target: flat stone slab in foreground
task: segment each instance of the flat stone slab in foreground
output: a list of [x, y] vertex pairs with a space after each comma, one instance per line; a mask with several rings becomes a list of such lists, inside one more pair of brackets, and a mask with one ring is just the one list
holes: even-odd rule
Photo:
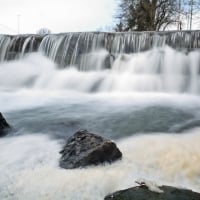
[[110, 140], [95, 134], [91, 133], [86, 130], [77, 131], [74, 135], [69, 138], [66, 144], [60, 152], [62, 155], [60, 159], [60, 167], [67, 169], [77, 168], [92, 165], [102, 164], [103, 163], [108, 162], [110, 163], [122, 157], [122, 153], [120, 151], [117, 147], [115, 143]]
[[168, 186], [164, 186], [158, 187], [164, 192], [159, 193], [155, 192], [149, 190], [147, 186], [143, 185], [145, 186], [140, 186], [131, 188], [124, 190], [118, 191], [105, 197], [105, 199], [103, 200], [200, 200], [200, 193], [197, 193], [190, 190], [182, 189]]

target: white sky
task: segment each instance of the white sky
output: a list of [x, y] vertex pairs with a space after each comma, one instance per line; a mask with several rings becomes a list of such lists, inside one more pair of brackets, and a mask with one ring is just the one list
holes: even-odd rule
[[94, 31], [103, 28], [112, 24], [114, 18], [114, 14], [116, 7], [116, 0], [0, 0], [0, 34], [16, 34], [18, 31], [18, 21], [20, 26], [19, 27], [20, 33], [36, 33], [39, 29], [44, 27], [50, 29], [54, 33], [62, 32], [85, 31]]
[[[118, 0], [0, 0], [0, 34], [18, 34], [18, 22], [19, 24], [19, 32], [24, 34], [25, 33], [36, 33], [39, 29], [44, 28], [50, 29], [53, 33], [66, 32], [89, 31], [95, 31], [104, 29], [112, 26], [114, 19], [114, 15], [117, 8], [117, 4]], [[198, 17], [197, 19], [193, 21], [193, 25], [192, 29], [200, 29], [200, 23]], [[187, 29], [187, 22], [185, 18], [183, 25], [183, 29]], [[168, 28], [169, 29], [175, 29], [178, 27], [176, 25]]]

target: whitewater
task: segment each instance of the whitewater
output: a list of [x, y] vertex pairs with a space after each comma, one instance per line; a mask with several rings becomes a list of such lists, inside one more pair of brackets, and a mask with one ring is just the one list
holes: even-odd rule
[[[136, 180], [142, 178], [155, 181], [156, 183], [191, 189], [200, 192], [200, 72], [200, 51], [196, 50], [189, 52], [176, 50], [166, 45], [155, 47], [143, 52], [123, 53], [116, 54], [110, 68], [105, 67], [105, 61], [109, 53], [106, 49], [99, 49], [83, 56], [82, 61], [83, 65], [77, 67], [75, 54], [69, 65], [64, 68], [60, 68], [58, 63], [50, 56], [41, 51], [26, 54], [16, 60], [4, 61], [0, 62], [0, 110], [14, 129], [10, 134], [0, 139], [0, 199], [11, 200], [35, 199], [40, 200], [48, 199], [91, 200], [102, 200], [106, 195], [115, 191], [134, 186]], [[71, 170], [61, 169], [58, 165], [60, 151], [66, 139], [79, 129], [86, 129], [112, 139], [116, 142], [123, 155], [123, 159], [114, 163]]]

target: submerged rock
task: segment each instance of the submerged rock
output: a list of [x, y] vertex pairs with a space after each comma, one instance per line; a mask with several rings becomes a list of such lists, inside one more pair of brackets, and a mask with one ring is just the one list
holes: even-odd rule
[[0, 111], [0, 137], [5, 135], [10, 128], [10, 126], [5, 119], [1, 113]]
[[163, 186], [159, 187], [160, 191], [162, 191], [163, 192], [158, 192], [150, 190], [149, 191], [149, 187], [145, 185], [140, 185], [142, 186], [139, 186], [131, 188], [124, 190], [118, 191], [105, 197], [104, 200], [200, 200], [200, 193], [197, 193], [190, 190], [183, 189], [167, 186]]
[[69, 138], [66, 144], [60, 152], [62, 155], [60, 159], [60, 167], [64, 168], [69, 169], [88, 166], [89, 165], [96, 165], [101, 163], [108, 162], [110, 163], [122, 157], [122, 153], [120, 151], [117, 147], [115, 143], [108, 139], [102, 137], [98, 135], [91, 133], [86, 130], [81, 130], [77, 132], [74, 135]]

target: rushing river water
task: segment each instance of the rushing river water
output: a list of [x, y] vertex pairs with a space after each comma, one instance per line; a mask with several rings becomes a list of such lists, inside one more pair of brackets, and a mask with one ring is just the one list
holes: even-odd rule
[[[154, 48], [146, 52], [131, 54], [120, 54], [113, 63], [110, 69], [105, 68], [103, 61], [108, 53], [103, 49], [88, 55], [86, 69], [80, 71], [73, 66], [63, 69], [58, 69], [57, 65], [40, 53], [32, 53], [18, 60], [0, 63], [0, 110], [8, 121], [13, 127], [13, 131], [7, 136], [0, 139], [0, 199], [19, 200], [42, 200], [46, 199], [71, 200], [101, 200], [109, 193], [135, 185], [134, 181], [138, 178], [146, 178], [164, 184], [185, 187], [200, 192], [200, 74], [200, 54], [198, 50], [188, 53], [178, 52], [168, 46]], [[79, 129], [85, 129], [113, 139], [117, 143], [123, 154], [123, 159], [110, 165], [97, 166], [84, 169], [66, 170], [58, 167], [59, 152], [67, 138]]]

